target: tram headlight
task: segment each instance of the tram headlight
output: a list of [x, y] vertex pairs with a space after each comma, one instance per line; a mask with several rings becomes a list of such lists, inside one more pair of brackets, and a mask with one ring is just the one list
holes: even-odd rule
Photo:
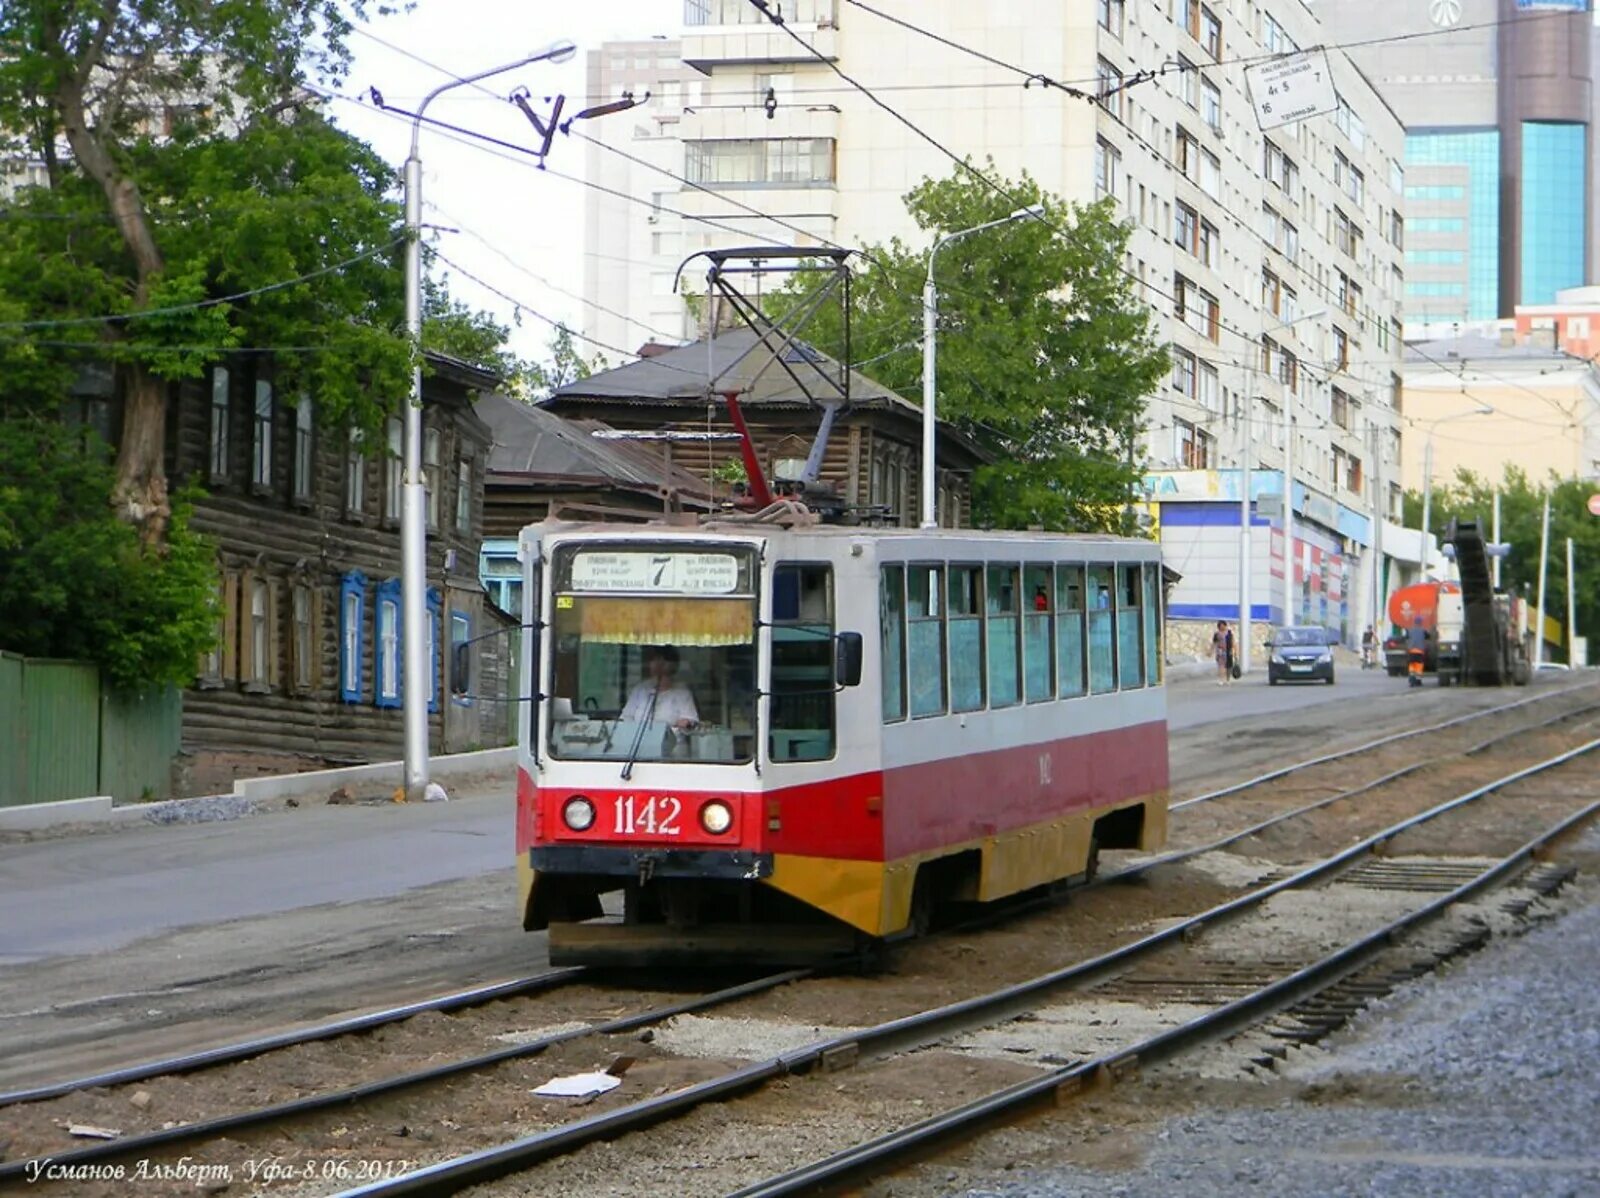
[[714, 800], [703, 805], [700, 811], [700, 821], [704, 829], [710, 834], [719, 835], [726, 833], [731, 827], [733, 820], [731, 808], [725, 802]]
[[587, 831], [595, 822], [595, 807], [585, 796], [573, 796], [566, 801], [562, 809], [563, 821], [570, 830], [578, 832]]

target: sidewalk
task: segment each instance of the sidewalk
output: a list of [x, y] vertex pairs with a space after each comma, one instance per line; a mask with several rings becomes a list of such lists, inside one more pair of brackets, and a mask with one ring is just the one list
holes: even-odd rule
[[[12, 807], [0, 807], [0, 835], [50, 833], [139, 824], [184, 824], [227, 821], [303, 802], [324, 803], [341, 787], [349, 793], [349, 803], [389, 797], [404, 779], [403, 761], [391, 761], [357, 766], [236, 780], [231, 793], [157, 802], [116, 803], [107, 795]], [[465, 788], [477, 790], [498, 783], [512, 787], [517, 749], [509, 747], [433, 757], [429, 760], [429, 775], [450, 793]]]

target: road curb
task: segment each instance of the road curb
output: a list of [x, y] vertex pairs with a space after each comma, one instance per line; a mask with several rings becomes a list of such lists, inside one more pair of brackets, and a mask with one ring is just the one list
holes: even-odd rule
[[[237, 780], [231, 793], [116, 806], [109, 795], [0, 808], [0, 833], [39, 832], [71, 826], [129, 825], [143, 822], [161, 825], [229, 821], [257, 814], [275, 800], [323, 798], [342, 785], [382, 786], [386, 790], [401, 784], [405, 772], [402, 760], [333, 769]], [[508, 781], [516, 760], [516, 747], [508, 747], [429, 758], [430, 778], [443, 781], [505, 771]]]

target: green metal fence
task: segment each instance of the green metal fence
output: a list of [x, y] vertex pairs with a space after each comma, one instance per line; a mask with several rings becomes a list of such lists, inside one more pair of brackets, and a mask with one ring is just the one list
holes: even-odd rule
[[171, 761], [180, 744], [181, 697], [175, 688], [127, 698], [103, 692], [95, 666], [82, 662], [24, 658], [17, 654], [0, 652], [0, 807], [109, 794], [118, 799], [163, 796], [169, 791]]

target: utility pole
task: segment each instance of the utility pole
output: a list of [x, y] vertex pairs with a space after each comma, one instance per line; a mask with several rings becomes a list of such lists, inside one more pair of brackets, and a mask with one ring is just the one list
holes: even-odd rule
[[[1243, 402], [1243, 418], [1241, 424], [1243, 445], [1240, 457], [1241, 475], [1239, 520], [1240, 524], [1239, 546], [1240, 550], [1238, 635], [1236, 639], [1236, 660], [1242, 674], [1250, 672], [1251, 628], [1252, 519], [1251, 424], [1253, 396], [1247, 394], [1241, 397]], [[1249, 389], [1249, 376], [1246, 372], [1246, 389]]]
[[1370, 425], [1373, 436], [1372, 456], [1374, 493], [1372, 541], [1373, 569], [1372, 604], [1370, 626], [1381, 641], [1380, 629], [1384, 621], [1383, 608], [1384, 598], [1383, 571], [1384, 567], [1383, 548], [1383, 527], [1385, 515], [1383, 508], [1384, 493], [1383, 468], [1384, 428], [1375, 422]]
[[[1492, 542], [1497, 546], [1501, 544], [1501, 495], [1497, 488], [1493, 495], [1492, 518]], [[1498, 593], [1501, 588], [1501, 556], [1497, 553], [1492, 560], [1492, 587]]]
[[1569, 536], [1566, 540], [1567, 619], [1568, 666], [1574, 669], [1580, 665], [1576, 658], [1576, 646], [1575, 597], [1576, 591], [1574, 569], [1574, 540]]
[[1424, 475], [1423, 504], [1421, 527], [1421, 548], [1420, 552], [1422, 573], [1425, 579], [1431, 566], [1431, 557], [1429, 541], [1430, 533], [1432, 452], [1432, 440], [1431, 432], [1425, 443], [1423, 471]]
[[1292, 410], [1292, 393], [1286, 383], [1284, 393], [1283, 509], [1284, 573], [1282, 626], [1294, 625], [1294, 564], [1293, 451], [1294, 426]]
[[1538, 584], [1537, 593], [1537, 623], [1535, 631], [1536, 638], [1534, 663], [1536, 667], [1544, 662], [1544, 634], [1547, 568], [1548, 564], [1550, 503], [1548, 491], [1546, 490], [1543, 507]]

